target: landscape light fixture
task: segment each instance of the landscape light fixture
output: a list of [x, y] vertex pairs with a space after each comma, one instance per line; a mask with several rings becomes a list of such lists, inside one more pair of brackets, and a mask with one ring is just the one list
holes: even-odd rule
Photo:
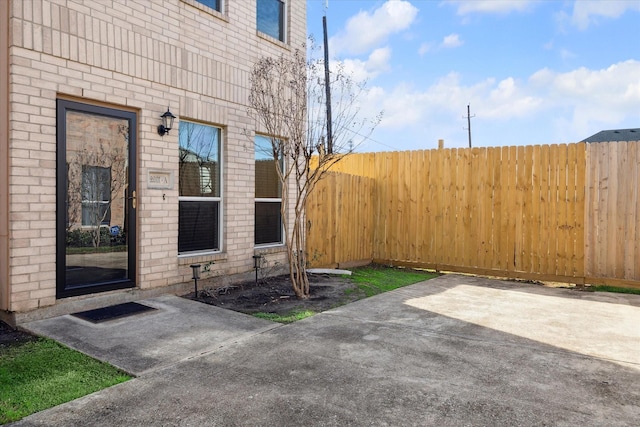
[[163, 136], [168, 133], [172, 129], [175, 117], [170, 111], [169, 106], [166, 112], [160, 116], [162, 120], [162, 124], [158, 126], [157, 130], [159, 135]]
[[254, 264], [255, 274], [255, 283], [257, 286], [258, 276], [258, 270], [260, 267], [260, 262], [261, 264], [262, 255], [253, 255]]
[[194, 279], [195, 287], [195, 298], [199, 297], [198, 296], [198, 287], [197, 282], [199, 278], [200, 280], [200, 271], [201, 265], [199, 264], [193, 264], [189, 266], [192, 268], [193, 275], [192, 279]]

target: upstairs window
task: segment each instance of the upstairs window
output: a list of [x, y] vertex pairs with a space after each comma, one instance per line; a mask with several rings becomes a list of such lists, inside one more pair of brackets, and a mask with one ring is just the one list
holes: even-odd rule
[[221, 1], [223, 0], [194, 0], [197, 2], [217, 11], [221, 12]]
[[213, 252], [221, 250], [220, 236], [221, 232], [221, 162], [220, 149], [221, 129], [213, 126], [181, 120], [179, 127], [179, 220], [178, 249], [179, 254], [198, 252]]
[[257, 30], [285, 43], [285, 0], [257, 0]]

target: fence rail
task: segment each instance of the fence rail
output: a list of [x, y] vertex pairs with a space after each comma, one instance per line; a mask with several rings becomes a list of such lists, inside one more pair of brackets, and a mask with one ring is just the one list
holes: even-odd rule
[[509, 277], [579, 283], [592, 282], [640, 286], [640, 219], [640, 201], [637, 188], [640, 181], [640, 143], [634, 142], [460, 149], [352, 154], [333, 166], [329, 179], [321, 181], [307, 207], [307, 218], [309, 222], [308, 250], [313, 266], [343, 265], [368, 259], [398, 264]]

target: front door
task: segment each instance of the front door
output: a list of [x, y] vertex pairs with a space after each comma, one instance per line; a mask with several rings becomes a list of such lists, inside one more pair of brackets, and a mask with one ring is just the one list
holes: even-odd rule
[[60, 298], [135, 286], [135, 235], [136, 185], [135, 176], [136, 116], [134, 112], [58, 99], [57, 107], [57, 297]]

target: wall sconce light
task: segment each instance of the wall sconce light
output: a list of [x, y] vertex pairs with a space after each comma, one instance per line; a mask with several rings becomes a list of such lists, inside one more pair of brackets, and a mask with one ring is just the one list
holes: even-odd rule
[[201, 265], [199, 264], [193, 264], [189, 266], [192, 268], [193, 275], [192, 279], [194, 279], [195, 287], [195, 298], [199, 297], [198, 296], [198, 287], [197, 282], [199, 278], [200, 280], [200, 271]]
[[175, 117], [169, 110], [169, 106], [167, 110], [163, 115], [160, 116], [162, 120], [162, 124], [158, 126], [157, 130], [159, 135], [163, 136], [168, 133], [172, 129]]
[[254, 266], [255, 272], [255, 283], [257, 286], [258, 276], [258, 270], [260, 267], [262, 256], [263, 255], [253, 255]]

